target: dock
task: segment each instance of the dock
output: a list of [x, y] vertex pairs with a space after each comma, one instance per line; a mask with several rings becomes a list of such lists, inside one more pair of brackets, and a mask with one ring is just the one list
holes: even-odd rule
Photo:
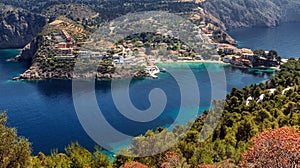
[[160, 69], [156, 66], [147, 66], [145, 69], [145, 73], [149, 75], [151, 78], [156, 79], [159, 77], [156, 75], [160, 73]]

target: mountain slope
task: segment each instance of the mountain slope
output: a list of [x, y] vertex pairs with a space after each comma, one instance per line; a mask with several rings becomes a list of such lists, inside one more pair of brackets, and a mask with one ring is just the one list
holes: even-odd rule
[[245, 27], [264, 26], [271, 27], [276, 26], [283, 22], [300, 21], [300, 0], [206, 0], [203, 4], [204, 9], [206, 10], [217, 18], [221, 20], [225, 24], [227, 28]]
[[42, 29], [45, 24], [46, 24], [47, 20], [45, 17], [38, 14], [35, 14], [22, 9], [16, 8], [13, 7], [8, 5], [0, 4], [0, 48], [18, 48], [23, 47], [33, 39]]

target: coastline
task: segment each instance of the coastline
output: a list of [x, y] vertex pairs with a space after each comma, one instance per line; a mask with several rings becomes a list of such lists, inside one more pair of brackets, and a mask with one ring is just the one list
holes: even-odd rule
[[[35, 70], [33, 69], [29, 69], [19, 76], [15, 77], [11, 80], [22, 80], [35, 81], [52, 79], [59, 80], [67, 80], [78, 79], [73, 77], [71, 73], [66, 75], [67, 74], [57, 74], [53, 75], [55, 73], [48, 73], [52, 75], [48, 75], [47, 74], [47, 73], [43, 75], [39, 75], [39, 72], [35, 72]], [[199, 63], [200, 64], [213, 64], [218, 65], [231, 66], [240, 69], [268, 69], [276, 71], [280, 71], [280, 67], [254, 67], [250, 68], [244, 67], [240, 67], [233, 65], [229, 63], [226, 63], [222, 61], [206, 60], [186, 60], [188, 61], [167, 62], [156, 63], [155, 66], [156, 64], [159, 68], [159, 65], [174, 65]], [[105, 80], [120, 79], [133, 78], [138, 79], [145, 78], [149, 77], [152, 78], [152, 76], [138, 72], [131, 74], [126, 74], [123, 76], [119, 74], [110, 73], [102, 74], [97, 73], [96, 77], [95, 75], [95, 80], [100, 81]], [[86, 77], [90, 79], [89, 74], [86, 74]]]
[[[64, 31], [64, 28], [58, 27], [58, 28], [63, 29], [61, 34], [57, 33], [54, 33], [48, 36], [43, 36], [38, 44], [30, 43], [22, 49], [19, 55], [28, 55], [25, 57], [32, 57], [32, 59], [35, 52], [35, 59], [30, 68], [12, 80], [32, 80], [55, 79], [90, 79], [95, 77], [98, 80], [105, 80], [129, 78], [137, 78], [146, 77], [157, 78], [156, 74], [147, 73], [147, 65], [155, 65], [153, 58], [153, 54], [146, 55], [143, 46], [137, 49], [138, 53], [136, 55], [132, 55], [133, 45], [126, 44], [111, 46], [116, 50], [116, 54], [108, 56], [100, 52], [86, 53], [86, 50], [73, 52], [76, 48], [76, 44], [70, 36], [68, 32]], [[183, 53], [189, 52], [190, 55], [194, 52], [187, 50], [188, 47], [183, 45], [177, 52], [178, 60], [174, 61], [170, 59], [162, 62], [159, 59], [157, 64], [171, 64], [194, 63], [198, 63], [213, 64], [233, 66], [234, 67], [243, 69], [252, 68], [252, 62], [248, 63], [250, 59], [246, 60], [248, 66], [243, 67], [244, 63], [243, 60], [248, 58], [241, 58], [245, 52], [247, 53], [249, 49], [239, 51], [240, 53], [237, 52], [238, 48], [233, 43], [216, 42], [215, 43], [211, 36], [208, 43], [214, 46], [213, 47], [217, 55], [210, 54], [208, 60], [203, 60], [202, 55], [195, 55], [194, 57], [183, 55]], [[80, 74], [74, 74], [74, 70], [73, 67], [76, 62], [77, 55], [80, 58], [80, 54], [91, 54], [90, 57], [94, 54], [104, 60], [101, 64], [101, 70], [94, 72], [90, 71]], [[51, 50], [60, 50], [64, 51], [68, 49], [70, 58], [69, 60], [66, 56], [66, 60], [55, 57], [48, 56], [46, 51]], [[139, 71], [134, 71], [123, 70], [126, 65], [133, 67], [135, 65], [143, 65]], [[227, 56], [231, 53], [234, 54], [234, 61], [222, 60], [223, 55]], [[115, 71], [117, 64], [123, 64], [122, 70], [119, 72]], [[63, 44], [53, 40], [58, 37], [64, 40]], [[117, 52], [118, 47], [124, 50], [120, 53]], [[140, 55], [146, 58], [140, 61]], [[14, 60], [20, 60], [19, 57], [24, 57], [26, 56], [19, 56]], [[127, 48], [126, 55], [124, 57], [125, 48]], [[46, 47], [49, 46], [57, 46], [56, 48]], [[204, 34], [213, 33], [209, 31]], [[69, 48], [65, 48], [68, 46], [64, 44], [69, 44]], [[53, 36], [53, 34], [57, 34], [57, 36]], [[58, 55], [54, 51], [54, 55]], [[40, 51], [36, 50], [38, 47]], [[216, 30], [219, 27], [215, 27]], [[231, 41], [235, 41], [233, 38]], [[279, 68], [275, 69], [279, 71]], [[251, 51], [253, 56], [253, 51]], [[73, 25], [65, 21], [67, 23]]]
[[183, 61], [171, 62], [167, 62], [157, 63], [160, 64], [169, 64], [184, 63], [204, 63], [215, 64], [219, 64], [230, 65], [230, 63], [226, 63], [222, 61], [205, 60], [195, 60], [193, 61], [189, 60], [187, 61]]
[[[40, 57], [39, 61], [34, 62], [28, 70], [16, 77], [12, 80], [33, 80], [56, 79], [90, 79], [95, 77], [96, 80], [108, 80], [117, 79], [150, 77], [151, 78], [157, 78], [157, 76], [146, 72], [146, 64], [143, 65], [144, 70], [142, 70], [131, 72], [122, 70], [122, 72], [117, 72], [113, 70], [116, 69], [116, 64], [121, 60], [115, 60], [114, 56], [110, 59], [113, 59], [113, 64], [106, 64], [110, 61], [105, 62], [101, 65], [104, 70], [96, 72], [90, 72], [79, 74], [73, 74], [72, 63], [76, 62], [76, 58], [74, 54], [71, 61], [68, 62], [54, 59], [46, 57], [46, 58]], [[252, 54], [252, 58], [254, 56], [254, 52], [250, 49], [244, 48], [239, 50], [239, 46], [235, 46], [232, 44], [217, 42], [215, 43], [209, 42], [210, 44], [214, 44], [216, 51], [218, 51], [218, 55], [209, 55], [211, 56], [209, 60], [203, 60], [202, 56], [197, 56], [201, 58], [199, 60], [195, 57], [181, 57], [174, 61], [172, 60], [168, 60], [161, 62], [155, 63], [145, 56], [147, 65], [172, 64], [198, 63], [209, 64], [215, 64], [219, 65], [230, 66], [241, 69], [251, 69], [255, 68], [259, 69], [262, 68], [257, 66], [253, 66], [252, 62], [250, 58], [244, 58], [244, 54], [249, 54], [249, 49]], [[276, 71], [280, 71], [280, 67], [262, 67], [263, 69], [271, 69]], [[232, 58], [224, 60], [228, 55], [233, 54], [234, 59]], [[29, 46], [25, 46], [21, 51], [20, 56]], [[38, 48], [44, 48], [43, 44], [39, 44], [42, 45]], [[45, 37], [44, 43], [48, 42]], [[136, 63], [131, 60], [126, 61], [131, 62]], [[222, 56], [225, 56], [223, 61]], [[70, 35], [67, 33], [66, 37]], [[219, 52], [223, 52], [222, 55]], [[41, 55], [40, 53], [35, 55]], [[13, 59], [9, 60], [13, 62]], [[40, 66], [41, 63], [44, 66]], [[267, 63], [262, 65], [268, 65]], [[32, 52], [29, 53], [32, 55]], [[268, 59], [266, 62], [270, 60]]]

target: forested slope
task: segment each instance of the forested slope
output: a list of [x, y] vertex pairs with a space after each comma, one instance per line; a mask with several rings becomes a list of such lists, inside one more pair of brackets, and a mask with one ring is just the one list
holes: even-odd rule
[[[226, 161], [232, 162], [237, 165], [242, 159], [241, 154], [248, 148], [250, 139], [260, 132], [269, 129], [274, 129], [284, 127], [292, 127], [300, 125], [300, 61], [292, 59], [282, 66], [280, 71], [275, 77], [267, 82], [256, 85], [247, 86], [242, 89], [233, 88], [230, 94], [228, 94], [224, 102], [215, 102], [216, 107], [215, 110], [205, 112], [205, 115], [198, 119], [193, 125], [191, 130], [187, 133], [186, 137], [173, 148], [169, 151], [175, 152], [186, 164], [193, 165], [218, 163]], [[147, 150], [152, 150], [144, 147], [149, 147], [163, 143], [169, 145], [162, 139], [160, 143], [158, 141], [148, 144], [147, 137], [165, 131], [159, 128], [156, 132], [147, 132], [146, 137], [143, 136], [138, 137], [133, 140], [133, 146], [127, 151], [136, 154], [140, 154]], [[213, 119], [212, 115], [207, 114], [213, 114], [218, 110], [223, 110], [219, 106], [225, 102], [225, 107], [222, 113], [222, 118], [214, 132], [206, 141], [200, 142], [200, 133], [203, 128], [205, 122], [208, 122]], [[120, 165], [126, 162], [134, 160], [149, 166], [160, 166], [165, 160], [163, 154], [150, 157], [140, 158], [130, 158], [121, 156], [117, 156], [116, 165]], [[172, 133], [165, 134], [168, 136], [182, 136], [175, 134], [180, 127], [176, 127]], [[248, 97], [252, 97], [253, 101], [249, 101]]]

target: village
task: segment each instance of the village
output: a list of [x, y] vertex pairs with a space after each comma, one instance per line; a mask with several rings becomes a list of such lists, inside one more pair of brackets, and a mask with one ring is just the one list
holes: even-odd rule
[[181, 42], [179, 39], [175, 38], [168, 40], [167, 39], [173, 37], [173, 32], [165, 27], [163, 27], [156, 32], [150, 35], [150, 39], [154, 39], [150, 43], [138, 37], [136, 38], [124, 40], [122, 42], [109, 46], [110, 51], [86, 50], [81, 48], [82, 44], [77, 43], [68, 32], [68, 31], [64, 29], [54, 32], [49, 35], [45, 36], [49, 43], [52, 51], [50, 57], [58, 59], [80, 58], [81, 59], [95, 58], [100, 60], [111, 59], [112, 63], [115, 67], [130, 66], [134, 66], [145, 67], [145, 72], [152, 77], [156, 78], [156, 74], [160, 73], [160, 69], [156, 66], [159, 63], [195, 62], [202, 62], [223, 63], [232, 65], [233, 67], [242, 68], [273, 68], [277, 69], [281, 61], [275, 51], [253, 51], [250, 49], [245, 48], [239, 49], [235, 43], [228, 43], [216, 42], [215, 37], [217, 32], [221, 32], [219, 29], [210, 23], [203, 21], [193, 28], [193, 32], [195, 36], [205, 40], [205, 48], [212, 51], [210, 54], [197, 53], [187, 45]]

